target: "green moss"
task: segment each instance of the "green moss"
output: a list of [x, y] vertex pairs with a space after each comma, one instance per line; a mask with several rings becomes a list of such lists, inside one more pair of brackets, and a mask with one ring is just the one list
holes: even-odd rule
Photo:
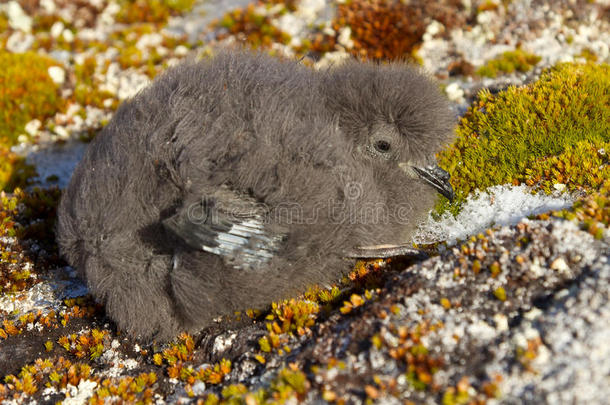
[[518, 50], [506, 52], [494, 59], [489, 61], [477, 70], [477, 74], [481, 76], [495, 77], [500, 73], [512, 73], [515, 71], [526, 72], [532, 69], [541, 59], [539, 56], [528, 53], [520, 49], [516, 49]]
[[22, 188], [31, 184], [31, 179], [37, 174], [34, 166], [27, 164], [25, 158], [22, 157], [10, 151], [9, 145], [2, 145], [0, 142], [0, 190], [11, 191], [18, 187]]
[[569, 209], [539, 215], [539, 219], [548, 219], [551, 215], [569, 220], [577, 220], [580, 224], [582, 228], [592, 234], [596, 239], [602, 239], [604, 235], [604, 231], [610, 226], [610, 179], [606, 179], [604, 183], [600, 188], [598, 192], [595, 192], [579, 200]]
[[7, 16], [3, 13], [0, 13], [0, 33], [7, 32], [9, 25]]
[[558, 64], [554, 69], [545, 71], [538, 82], [526, 86], [514, 87], [495, 95], [485, 90], [479, 94], [479, 100], [470, 108], [458, 127], [456, 141], [438, 156], [440, 164], [450, 173], [457, 198], [451, 206], [445, 199], [438, 207], [439, 211], [449, 209], [455, 213], [468, 195], [478, 189], [483, 190], [490, 186], [510, 183], [517, 184], [526, 183], [536, 188], [551, 191], [556, 183], [566, 184], [565, 190], [595, 191], [610, 174], [606, 153], [609, 149], [610, 135], [610, 65], [574, 64]]
[[466, 392], [457, 392], [453, 389], [445, 392], [442, 399], [442, 405], [464, 405], [470, 403], [470, 395]]
[[165, 24], [170, 16], [179, 14], [190, 10], [195, 0], [120, 0], [121, 9], [117, 15], [117, 21], [130, 24], [148, 22], [152, 23]]
[[584, 48], [578, 56], [579, 57], [585, 59], [585, 61], [590, 62], [597, 62], [598, 58], [597, 54], [592, 50], [589, 48]]
[[72, 363], [62, 357], [55, 359], [37, 359], [35, 362], [23, 367], [17, 376], [11, 374], [4, 377], [5, 385], [0, 384], [0, 402], [14, 398], [23, 399], [22, 395], [32, 395], [46, 387], [53, 387], [59, 390], [70, 384], [77, 386], [80, 381], [84, 379], [88, 379], [91, 375], [91, 367], [85, 364], [79, 363]]
[[206, 404], [283, 404], [295, 399], [298, 401], [302, 401], [312, 385], [303, 372], [293, 367], [281, 369], [276, 376], [272, 379], [268, 388], [262, 388], [256, 391], [248, 391], [247, 387], [242, 384], [235, 384], [224, 387], [222, 391], [222, 400], [216, 394], [210, 394], [205, 397], [204, 402]]
[[271, 22], [271, 17], [258, 14], [255, 9], [255, 4], [251, 3], [245, 8], [238, 8], [227, 13], [218, 21], [212, 24], [215, 26], [225, 28], [228, 32], [219, 34], [218, 39], [223, 39], [230, 35], [235, 36], [238, 41], [245, 43], [254, 48], [265, 47], [269, 47], [274, 43], [278, 43], [288, 44], [291, 39], [289, 35], [275, 27]]
[[494, 296], [499, 300], [502, 301], [506, 301], [507, 297], [506, 291], [503, 287], [499, 287], [493, 291]]
[[610, 150], [610, 142], [600, 141], [593, 142], [587, 141], [579, 141], [574, 144], [568, 144], [563, 152], [557, 155], [540, 157], [530, 160], [530, 165], [526, 168], [524, 173], [516, 177], [519, 182], [524, 182], [531, 186], [535, 186], [550, 194], [557, 184], [565, 185], [569, 191], [577, 190], [587, 192], [599, 189], [610, 175], [609, 159], [606, 151]]
[[63, 108], [65, 103], [60, 96], [59, 88], [51, 79], [48, 73], [48, 67], [59, 65], [50, 58], [31, 52], [16, 54], [0, 50], [0, 143], [11, 145], [16, 143], [18, 136], [23, 133], [25, 124], [35, 118], [42, 120], [52, 116]]

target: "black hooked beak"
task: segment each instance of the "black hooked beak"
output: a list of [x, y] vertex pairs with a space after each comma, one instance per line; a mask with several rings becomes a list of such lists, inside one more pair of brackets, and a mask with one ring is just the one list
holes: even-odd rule
[[445, 171], [438, 166], [427, 166], [423, 168], [412, 166], [415, 171], [424, 181], [432, 186], [442, 195], [451, 201], [454, 199], [454, 192], [450, 182], [450, 177], [449, 173]]

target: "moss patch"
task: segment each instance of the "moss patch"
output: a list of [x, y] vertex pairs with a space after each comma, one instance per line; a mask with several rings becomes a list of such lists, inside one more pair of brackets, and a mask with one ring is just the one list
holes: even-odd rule
[[[38, 278], [36, 273], [52, 264], [58, 265], [59, 261], [54, 232], [56, 209], [61, 192], [57, 189], [42, 190], [37, 189], [32, 192], [24, 192], [17, 189], [13, 195], [9, 196], [4, 193], [0, 193], [0, 236], [2, 240], [0, 244], [0, 293], [21, 291], [35, 283]], [[45, 255], [29, 255], [26, 240], [35, 240], [38, 245], [46, 251]]]
[[13, 145], [17, 141], [17, 137], [24, 131], [25, 124], [35, 118], [42, 120], [52, 116], [63, 108], [64, 102], [60, 96], [59, 88], [51, 79], [48, 73], [48, 67], [59, 65], [50, 58], [31, 52], [16, 54], [0, 50], [0, 143]]
[[532, 69], [541, 59], [539, 56], [517, 49], [518, 50], [505, 52], [498, 57], [488, 62], [477, 70], [477, 75], [495, 78], [499, 74], [505, 74], [512, 73], [516, 71], [522, 72], [526, 72]]
[[234, 35], [238, 41], [245, 43], [254, 48], [263, 47], [269, 47], [274, 43], [288, 44], [290, 41], [290, 36], [271, 24], [271, 20], [269, 16], [265, 16], [257, 13], [256, 8], [254, 4], [250, 4], [245, 8], [238, 8], [224, 15], [220, 20], [213, 23], [213, 26], [225, 28], [228, 34], [220, 34], [217, 38], [221, 40], [230, 35]]
[[32, 179], [36, 174], [35, 168], [31, 165], [27, 164], [24, 158], [12, 152], [11, 151], [9, 146], [0, 143], [0, 190], [11, 191], [18, 187], [24, 187], [30, 184]]
[[124, 23], [141, 23], [145, 22], [156, 23], [163, 25], [166, 24], [169, 17], [175, 15], [188, 11], [193, 7], [194, 0], [154, 0], [150, 1], [140, 0], [120, 0], [121, 9], [117, 15], [117, 21]]
[[576, 64], [561, 64], [543, 73], [539, 81], [528, 86], [514, 87], [495, 95], [485, 90], [480, 93], [478, 101], [470, 108], [457, 129], [457, 139], [451, 147], [439, 154], [439, 162], [451, 175], [457, 198], [451, 207], [446, 200], [441, 203], [440, 211], [450, 207], [452, 212], [456, 212], [469, 194], [478, 189], [483, 190], [490, 186], [509, 183], [518, 184], [524, 183], [549, 192], [557, 184], [565, 185], [567, 190], [596, 191], [602, 184], [603, 180], [610, 177], [610, 169], [606, 162], [610, 139], [610, 65]]
[[206, 405], [227, 404], [281, 404], [286, 403], [290, 400], [298, 402], [303, 401], [311, 385], [305, 374], [294, 365], [280, 370], [270, 383], [270, 387], [266, 389], [262, 388], [254, 392], [250, 391], [242, 384], [229, 385], [222, 390], [221, 398], [215, 394], [207, 395], [201, 402]]

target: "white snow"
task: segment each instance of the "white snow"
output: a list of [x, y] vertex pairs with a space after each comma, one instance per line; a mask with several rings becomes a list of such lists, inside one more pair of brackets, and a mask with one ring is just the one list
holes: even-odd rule
[[421, 225], [414, 239], [415, 243], [428, 243], [438, 241], [446, 241], [451, 244], [460, 239], [464, 239], [471, 235], [479, 233], [492, 226], [513, 225], [517, 223], [523, 218], [531, 215], [535, 215], [550, 211], [570, 208], [575, 200], [569, 194], [549, 195], [542, 193], [533, 194], [530, 188], [524, 185], [517, 186], [507, 185], [493, 186], [484, 192], [476, 193], [466, 201], [460, 213], [455, 217], [449, 213], [445, 213], [438, 222], [430, 216], [427, 222]]

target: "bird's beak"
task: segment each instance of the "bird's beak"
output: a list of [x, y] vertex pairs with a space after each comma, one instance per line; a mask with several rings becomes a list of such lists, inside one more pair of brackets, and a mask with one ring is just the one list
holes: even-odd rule
[[412, 166], [413, 170], [427, 183], [432, 186], [442, 195], [451, 201], [454, 199], [454, 192], [450, 182], [450, 177], [449, 173], [445, 171], [438, 166], [432, 166], [420, 167]]

